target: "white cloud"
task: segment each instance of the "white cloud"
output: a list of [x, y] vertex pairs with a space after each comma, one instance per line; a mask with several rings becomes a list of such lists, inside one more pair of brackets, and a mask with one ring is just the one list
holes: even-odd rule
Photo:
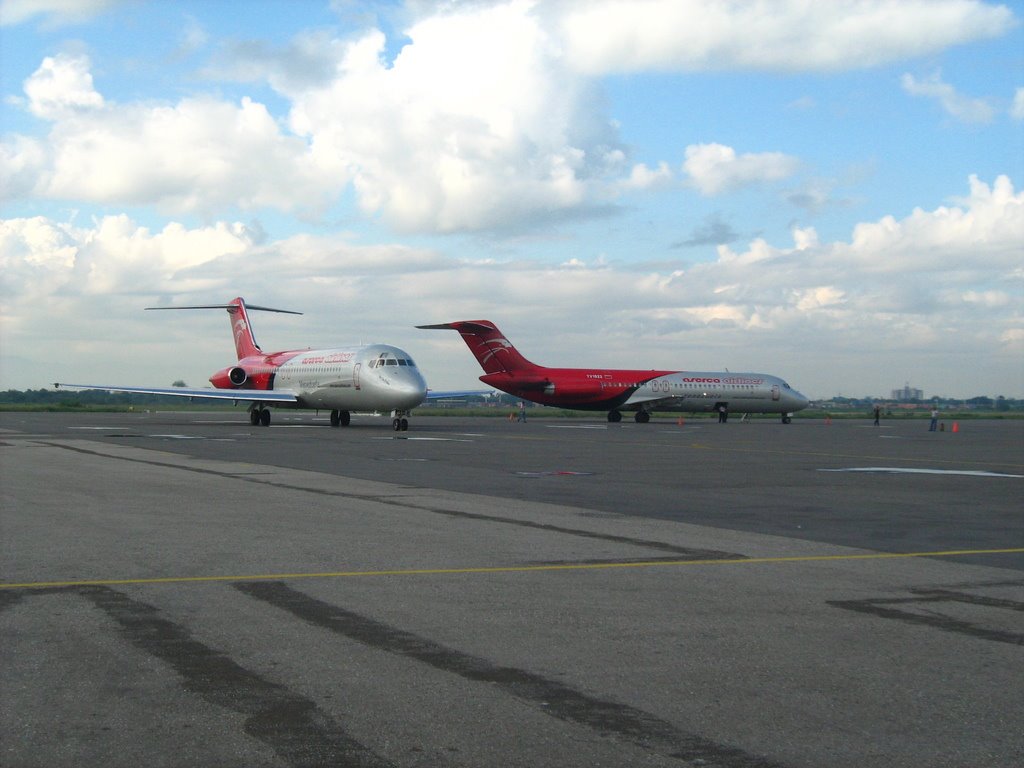
[[363, 211], [382, 214], [397, 229], [451, 231], [508, 226], [528, 218], [586, 206], [603, 192], [602, 185], [625, 171], [625, 157], [590, 83], [565, 69], [557, 44], [524, 2], [499, 5], [475, 5], [456, 13], [434, 15], [413, 25], [406, 33], [410, 40], [389, 67], [384, 60], [385, 38], [375, 31], [348, 45], [333, 82], [287, 94], [293, 101], [290, 122], [294, 132], [308, 137], [317, 155], [328, 158], [351, 174]]
[[[0, 148], [0, 174], [6, 194], [122, 205], [154, 205], [167, 214], [195, 213], [211, 219], [263, 207], [320, 216], [351, 186], [361, 211], [407, 233], [499, 230], [604, 211], [622, 194], [667, 183], [672, 175], [662, 160], [650, 165], [631, 162], [594, 77], [610, 71], [705, 68], [846, 68], [935, 51], [956, 43], [998, 35], [1015, 22], [1009, 10], [966, 0], [742, 4], [705, 0], [658, 0], [539, 3], [527, 0], [450, 5], [412, 4], [407, 11], [424, 14], [405, 31], [408, 41], [389, 63], [384, 33], [371, 29], [344, 41], [317, 30], [299, 35], [279, 51], [264, 43], [237, 43], [204, 75], [265, 80], [288, 101], [287, 121], [280, 121], [253, 98], [234, 102], [203, 94], [171, 103], [111, 103], [94, 85], [87, 57], [50, 57], [24, 84], [31, 113], [53, 123], [46, 141], [8, 134]], [[690, 147], [684, 169], [701, 194], [714, 195], [794, 174], [798, 161], [780, 153], [742, 154], [716, 143]], [[195, 46], [204, 43], [204, 32], [192, 21], [184, 30]]]
[[693, 185], [705, 196], [714, 196], [755, 184], [783, 179], [795, 173], [799, 167], [799, 161], [795, 158], [778, 152], [737, 154], [733, 148], [719, 144], [707, 144], [691, 145], [686, 148], [683, 168]]
[[86, 227], [54, 222], [43, 217], [0, 221], [0, 272], [2, 276], [2, 294], [7, 302], [29, 308], [42, 297], [59, 295], [74, 296], [104, 296], [133, 293], [143, 284], [151, 291], [163, 291], [181, 271], [225, 255], [253, 249], [254, 239], [244, 225], [220, 223], [196, 229], [188, 229], [178, 223], [170, 223], [163, 230], [154, 233], [123, 215], [102, 217]]
[[[191, 318], [183, 328], [141, 316], [140, 308], [158, 302], [183, 304], [222, 301], [240, 293], [252, 301], [307, 312], [296, 324], [260, 323], [261, 340], [266, 348], [383, 340], [409, 348], [437, 388], [472, 385], [479, 373], [457, 337], [413, 331], [414, 324], [486, 317], [498, 322], [529, 358], [548, 364], [703, 368], [724, 366], [781, 373], [812, 394], [870, 393], [874, 374], [858, 362], [868, 352], [876, 362], [905, 366], [912, 358], [924, 385], [954, 395], [956, 375], [942, 362], [955, 350], [958, 371], [991, 371], [992, 394], [1020, 395], [1021, 380], [1020, 245], [1024, 231], [1024, 197], [1005, 176], [990, 184], [971, 178], [969, 194], [949, 205], [859, 224], [847, 240], [822, 243], [813, 229], [796, 229], [788, 247], [755, 240], [742, 250], [721, 246], [717, 260], [669, 272], [641, 271], [601, 261], [569, 260], [557, 266], [529, 260], [468, 262], [431, 251], [396, 245], [359, 246], [347, 236], [297, 237], [262, 244], [244, 225], [223, 223], [192, 229], [176, 224], [151, 232], [123, 216], [106, 217], [82, 227], [36, 218], [0, 222], [1, 388], [35, 386], [55, 378], [109, 375], [111, 366], [124, 371], [125, 383], [199, 382], [225, 362], [231, 347], [216, 320]], [[131, 323], [134, 347], [120, 347], [124, 323]]]
[[1010, 116], [1015, 120], [1024, 120], [1024, 87], [1016, 89], [1010, 110]]
[[876, 222], [859, 224], [854, 228], [852, 241], [848, 245], [836, 246], [836, 255], [860, 264], [866, 270], [879, 273], [936, 272], [972, 268], [982, 259], [986, 268], [1008, 273], [1019, 265], [1024, 232], [1024, 191], [1015, 193], [1011, 179], [1000, 175], [991, 186], [971, 175], [969, 196], [956, 201], [958, 205], [927, 211], [916, 209], [907, 217], [898, 221], [890, 215]]
[[103, 97], [94, 89], [89, 60], [84, 56], [59, 55], [45, 58], [39, 68], [25, 81], [24, 90], [29, 99], [29, 109], [35, 116], [50, 120], [72, 117], [77, 112], [101, 108], [104, 103]]
[[210, 216], [223, 209], [268, 207], [286, 211], [315, 211], [324, 208], [341, 190], [348, 179], [324, 169], [302, 138], [284, 135], [265, 106], [246, 97], [237, 105], [207, 97], [189, 98], [172, 105], [108, 103], [94, 88], [87, 57], [48, 57], [24, 85], [31, 113], [54, 123], [45, 143], [20, 136], [9, 136], [0, 147], [0, 178], [9, 179], [14, 189], [7, 194], [26, 193], [45, 198], [131, 205], [151, 204], [168, 213], [196, 212]]
[[951, 85], [942, 81], [940, 74], [936, 73], [924, 80], [919, 80], [910, 74], [904, 74], [901, 79], [901, 84], [904, 90], [911, 95], [935, 99], [947, 114], [962, 122], [971, 123], [989, 123], [994, 119], [995, 110], [986, 100], [967, 97], [962, 95]]
[[0, 0], [0, 26], [12, 26], [20, 24], [39, 16], [43, 16], [45, 26], [54, 27], [83, 22], [111, 8], [124, 3], [126, 0]]
[[575, 0], [557, 5], [569, 62], [577, 70], [595, 75], [614, 72], [722, 70], [747, 69], [785, 71], [808, 71], [860, 69], [934, 53], [950, 46], [1004, 35], [1015, 23], [1013, 14], [1006, 6], [993, 6], [971, 0], [834, 0], [818, 3], [790, 0], [767, 3], [737, 3], [720, 0]]
[[239, 105], [208, 96], [186, 98], [175, 104], [107, 103], [93, 85], [87, 57], [50, 57], [25, 83], [30, 111], [54, 123], [45, 146], [28, 157], [23, 137], [7, 137], [2, 174], [21, 177], [19, 189], [32, 189], [39, 197], [156, 206], [166, 213], [197, 212], [212, 218], [234, 207], [321, 212], [352, 183], [361, 209], [403, 231], [442, 232], [511, 226], [604, 204], [629, 166], [592, 83], [569, 72], [560, 63], [557, 45], [529, 12], [529, 3], [481, 6], [421, 20], [408, 31], [410, 40], [390, 66], [384, 62], [385, 38], [378, 30], [346, 43], [334, 41], [324, 49], [336, 57], [329, 70], [306, 55], [291, 69], [278, 58], [262, 58], [272, 84], [292, 102], [286, 134], [264, 105], [244, 98]]
[[671, 182], [672, 178], [672, 173], [666, 162], [660, 162], [658, 167], [653, 169], [642, 163], [634, 165], [628, 178], [622, 182], [622, 188], [630, 190], [642, 190], [651, 189], [663, 186]]

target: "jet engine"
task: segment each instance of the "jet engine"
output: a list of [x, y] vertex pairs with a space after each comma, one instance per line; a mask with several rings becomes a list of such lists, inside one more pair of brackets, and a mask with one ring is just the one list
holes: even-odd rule
[[600, 381], [584, 380], [567, 380], [556, 383], [547, 381], [543, 389], [544, 394], [549, 396], [576, 397], [585, 399], [601, 395], [604, 391]]
[[249, 377], [245, 369], [240, 366], [234, 366], [220, 370], [208, 379], [214, 387], [220, 389], [229, 389], [241, 387], [249, 381]]

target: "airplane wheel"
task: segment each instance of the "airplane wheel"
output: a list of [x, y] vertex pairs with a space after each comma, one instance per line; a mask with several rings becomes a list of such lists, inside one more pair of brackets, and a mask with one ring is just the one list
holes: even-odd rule
[[393, 421], [393, 427], [394, 431], [400, 431], [401, 427], [401, 420], [397, 418], [396, 417]]
[[338, 427], [340, 423], [340, 415], [338, 410], [332, 410], [330, 416], [330, 423], [332, 427]]
[[260, 410], [254, 409], [249, 412], [250, 421], [253, 426], [257, 426], [259, 424], [260, 416]]
[[259, 418], [260, 425], [267, 427], [270, 425], [271, 419], [271, 413], [269, 409], [264, 408], [260, 411]]
[[613, 410], [608, 413], [608, 421], [612, 423], [616, 423], [620, 422], [622, 418], [622, 414], [617, 410]]
[[349, 426], [351, 418], [349, 411], [339, 411], [339, 422], [341, 426], [345, 427]]
[[650, 414], [647, 412], [642, 410], [635, 413], [635, 423], [648, 423], [650, 420]]
[[401, 431], [407, 431], [409, 426], [408, 420], [404, 418], [403, 417], [400, 421], [400, 425]]

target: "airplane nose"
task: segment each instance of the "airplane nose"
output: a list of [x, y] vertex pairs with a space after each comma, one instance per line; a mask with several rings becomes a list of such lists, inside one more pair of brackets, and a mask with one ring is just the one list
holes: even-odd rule
[[801, 393], [795, 390], [791, 390], [791, 397], [793, 401], [791, 408], [794, 411], [801, 410], [808, 407], [810, 402], [808, 398]]
[[426, 398], [427, 386], [422, 376], [413, 372], [405, 372], [409, 375], [394, 376], [389, 379], [390, 391], [403, 403], [402, 407], [411, 408], [419, 404]]

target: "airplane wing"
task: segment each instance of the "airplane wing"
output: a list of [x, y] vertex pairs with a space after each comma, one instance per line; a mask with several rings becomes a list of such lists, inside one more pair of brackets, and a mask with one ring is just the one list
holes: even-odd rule
[[473, 396], [490, 396], [495, 394], [495, 390], [469, 390], [439, 391], [427, 389], [426, 399], [446, 399]]
[[171, 387], [167, 388], [147, 387], [138, 387], [61, 383], [57, 382], [53, 384], [55, 389], [99, 390], [130, 393], [160, 395], [228, 401], [244, 402], [285, 403], [296, 403], [298, 399], [295, 393], [285, 390], [249, 390], [243, 389], [225, 390], [210, 388], [199, 388]]

